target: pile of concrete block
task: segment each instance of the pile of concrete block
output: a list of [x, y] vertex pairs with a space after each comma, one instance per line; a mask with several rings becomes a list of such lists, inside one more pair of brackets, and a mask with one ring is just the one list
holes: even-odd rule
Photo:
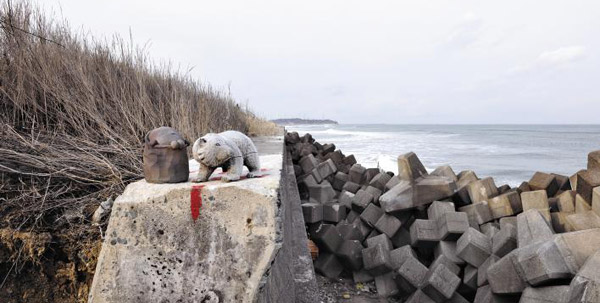
[[332, 144], [319, 144], [308, 134], [301, 136], [293, 132], [286, 134], [286, 146], [292, 156], [302, 202], [303, 214], [309, 237], [320, 249], [314, 264], [317, 272], [329, 278], [352, 277], [355, 282], [375, 282], [378, 294], [383, 297], [393, 297], [410, 302], [600, 302], [600, 209], [600, 151], [588, 154], [588, 167], [570, 177], [539, 172], [515, 189], [505, 185], [498, 187], [492, 178], [480, 178], [472, 171], [454, 172], [450, 166], [440, 166], [429, 173], [414, 152], [399, 155], [397, 174], [376, 168], [366, 168], [357, 163], [353, 155], [346, 156]]

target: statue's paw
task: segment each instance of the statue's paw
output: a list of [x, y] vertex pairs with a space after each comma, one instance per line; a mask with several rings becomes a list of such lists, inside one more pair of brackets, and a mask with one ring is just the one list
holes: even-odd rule
[[253, 178], [257, 177], [257, 176], [256, 172], [250, 172], [247, 174], [247, 178]]
[[221, 178], [221, 181], [225, 182], [238, 181], [240, 178], [240, 176], [232, 175], [226, 175]]
[[192, 177], [190, 180], [190, 182], [196, 183], [205, 182], [207, 181], [207, 178], [196, 177]]

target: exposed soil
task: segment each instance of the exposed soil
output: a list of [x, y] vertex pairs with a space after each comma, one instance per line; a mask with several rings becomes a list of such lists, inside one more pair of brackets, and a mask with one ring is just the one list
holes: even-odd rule
[[67, 303], [86, 302], [89, 288], [91, 284], [101, 246], [100, 231], [98, 227], [92, 227], [88, 224], [77, 224], [53, 231], [35, 232], [21, 231], [8, 227], [0, 228], [0, 298], [2, 303], [33, 302], [63, 302]]

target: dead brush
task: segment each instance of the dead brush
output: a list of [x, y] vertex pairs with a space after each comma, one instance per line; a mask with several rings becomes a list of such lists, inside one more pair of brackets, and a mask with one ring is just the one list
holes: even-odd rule
[[128, 45], [118, 38], [108, 42], [95, 41], [85, 33], [73, 33], [66, 22], [53, 22], [27, 2], [14, 3], [5, 1], [0, 4], [0, 175], [0, 212], [3, 216], [0, 227], [22, 228], [32, 226], [43, 229], [54, 229], [58, 218], [64, 218], [66, 210], [83, 210], [87, 219], [95, 206], [107, 198], [119, 194], [129, 182], [141, 178], [141, 149], [143, 136], [147, 131], [160, 126], [170, 126], [175, 128], [191, 141], [209, 131], [215, 132], [230, 129], [248, 132], [247, 113], [228, 95], [201, 84], [163, 65], [153, 64], [143, 51]]

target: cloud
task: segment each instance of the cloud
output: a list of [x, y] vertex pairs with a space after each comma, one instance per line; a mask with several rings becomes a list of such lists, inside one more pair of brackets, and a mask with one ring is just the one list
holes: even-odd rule
[[567, 47], [563, 47], [552, 51], [547, 51], [543, 52], [539, 55], [537, 59], [537, 63], [543, 65], [560, 65], [566, 63], [572, 62], [584, 57], [585, 53], [585, 47], [581, 46], [571, 46]]
[[585, 57], [586, 51], [586, 47], [577, 45], [575, 46], [562, 47], [555, 50], [547, 51], [542, 52], [532, 63], [517, 66], [509, 70], [509, 74], [516, 74], [534, 71], [538, 71], [542, 69], [551, 69], [564, 67]]

